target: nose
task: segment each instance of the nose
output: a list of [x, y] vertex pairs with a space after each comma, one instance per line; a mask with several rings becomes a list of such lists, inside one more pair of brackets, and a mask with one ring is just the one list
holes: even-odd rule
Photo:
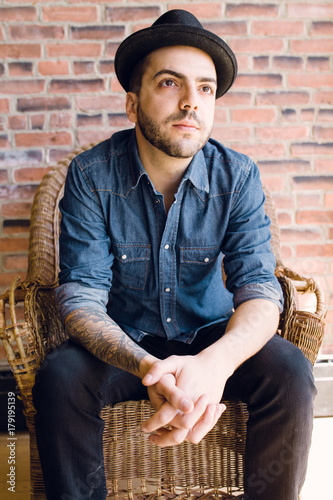
[[198, 109], [197, 98], [195, 89], [188, 85], [184, 90], [184, 91], [181, 97], [179, 107], [180, 105], [180, 109], [185, 110], [196, 110]]

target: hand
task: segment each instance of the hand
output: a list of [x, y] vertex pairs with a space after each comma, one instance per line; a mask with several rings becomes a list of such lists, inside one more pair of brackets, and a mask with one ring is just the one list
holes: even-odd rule
[[226, 378], [222, 376], [223, 371], [209, 362], [201, 353], [196, 356], [171, 356], [165, 360], [154, 363], [148, 371], [142, 381], [148, 388], [149, 397], [156, 411], [154, 415], [143, 424], [142, 429], [146, 432], [155, 432], [149, 439], [156, 444], [163, 446], [178, 444], [186, 439], [192, 442], [199, 442], [216, 423], [226, 406], [220, 404]]

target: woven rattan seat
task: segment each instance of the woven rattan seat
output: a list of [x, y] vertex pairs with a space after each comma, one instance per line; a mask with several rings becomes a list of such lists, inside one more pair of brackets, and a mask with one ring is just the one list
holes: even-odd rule
[[[160, 498], [235, 498], [241, 494], [243, 486], [243, 459], [245, 446], [247, 413], [246, 405], [239, 401], [226, 401], [227, 408], [213, 430], [197, 445], [187, 443], [162, 449], [150, 443], [140, 429], [141, 420], [147, 418], [153, 410], [148, 401], [129, 401], [104, 408], [101, 413], [105, 423], [103, 440], [106, 472], [109, 498], [151, 499]], [[34, 199], [31, 218], [28, 273], [26, 279], [21, 283], [18, 277], [0, 299], [0, 334], [24, 404], [24, 410], [30, 437], [31, 499], [45, 499], [43, 483], [36, 442], [34, 423], [34, 410], [31, 393], [36, 372], [48, 353], [67, 338], [60, 321], [54, 301], [54, 290], [56, 286], [59, 266], [59, 249], [58, 245], [60, 217], [58, 203], [62, 196], [67, 169], [71, 159], [91, 145], [74, 152], [56, 165], [44, 178]], [[283, 266], [281, 259], [279, 233], [273, 205], [270, 194], [265, 189], [266, 197], [265, 210], [271, 219], [272, 247], [277, 262], [276, 273], [285, 295], [285, 306], [281, 319], [278, 333], [297, 345], [313, 364], [316, 359], [323, 339], [325, 310], [322, 292], [313, 279], [302, 278]], [[316, 311], [299, 311], [297, 296], [306, 293], [314, 293], [316, 300]]]

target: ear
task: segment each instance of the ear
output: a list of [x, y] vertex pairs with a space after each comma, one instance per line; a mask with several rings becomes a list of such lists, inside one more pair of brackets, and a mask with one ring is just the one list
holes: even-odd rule
[[137, 112], [138, 98], [136, 94], [132, 92], [128, 92], [126, 95], [126, 113], [128, 118], [131, 122], [136, 124], [137, 122]]

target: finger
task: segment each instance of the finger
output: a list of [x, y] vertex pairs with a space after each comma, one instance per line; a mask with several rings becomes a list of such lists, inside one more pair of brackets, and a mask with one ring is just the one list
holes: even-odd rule
[[163, 375], [170, 373], [175, 374], [177, 370], [176, 358], [175, 356], [171, 356], [163, 360], [155, 362], [148, 371], [142, 380], [143, 385], [150, 386], [156, 383], [160, 380]]
[[149, 433], [153, 432], [162, 427], [169, 424], [173, 420], [177, 414], [179, 410], [173, 407], [170, 403], [166, 401], [149, 419], [142, 423], [141, 428], [143, 432]]
[[187, 440], [194, 444], [199, 443], [204, 436], [212, 429], [226, 408], [223, 404], [217, 405], [213, 404], [208, 405], [206, 410], [202, 417], [188, 433]]
[[189, 430], [193, 428], [197, 421], [199, 421], [207, 409], [208, 399], [207, 395], [203, 394], [198, 399], [195, 404], [192, 412], [188, 413], [179, 412], [174, 419], [169, 423], [173, 426], [179, 428], [187, 429]]
[[149, 440], [156, 445], [163, 447], [176, 445], [182, 443], [186, 438], [188, 431], [181, 429], [172, 428], [170, 429], [161, 429], [156, 433], [149, 436]]
[[167, 374], [169, 375], [164, 375], [158, 383], [148, 390], [149, 394], [154, 392], [166, 400], [176, 409], [186, 413], [192, 411], [194, 408], [194, 404], [192, 400], [186, 395], [186, 393], [176, 386], [176, 382], [173, 375]]

